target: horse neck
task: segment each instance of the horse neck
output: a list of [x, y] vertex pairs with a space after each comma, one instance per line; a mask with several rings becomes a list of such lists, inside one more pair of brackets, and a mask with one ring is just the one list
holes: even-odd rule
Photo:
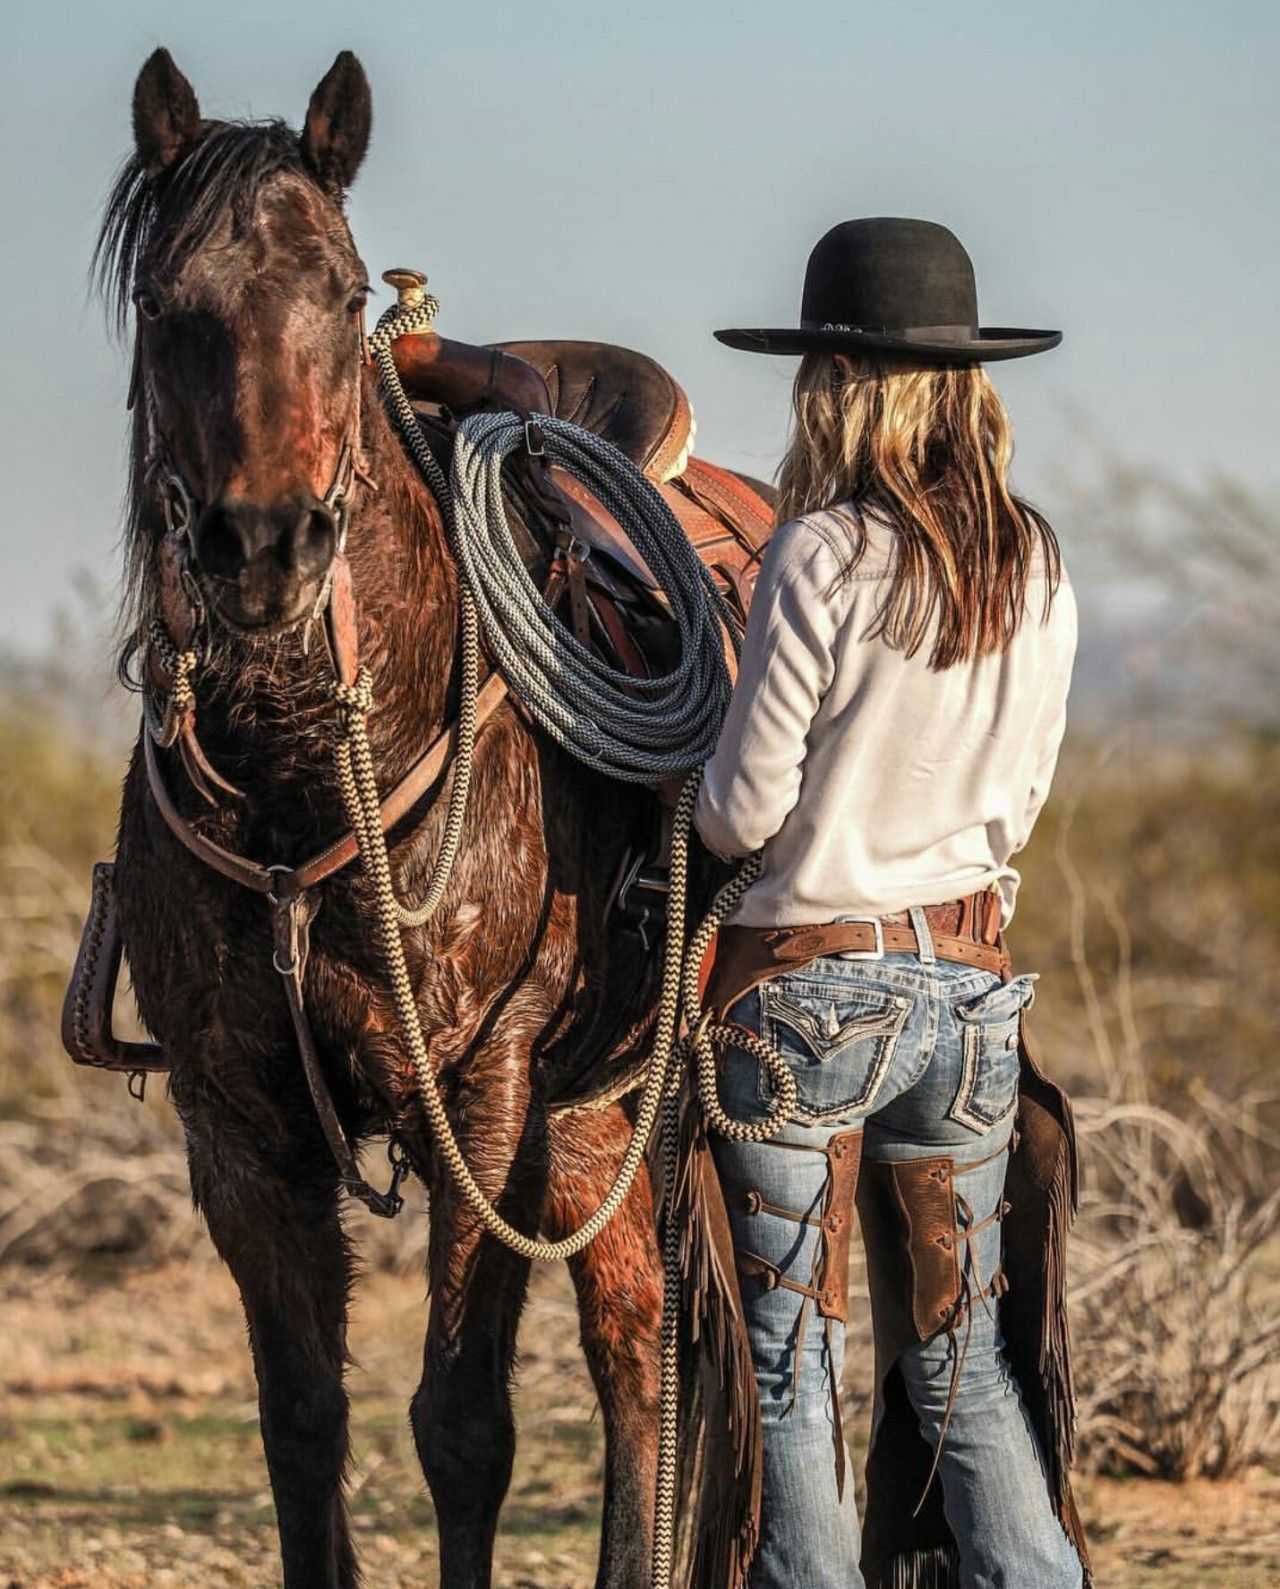
[[348, 533], [347, 552], [358, 611], [361, 661], [372, 677], [375, 708], [370, 720], [371, 739], [378, 759], [403, 768], [442, 725], [448, 701], [458, 622], [457, 578], [438, 505], [407, 455], [375, 393], [372, 375], [366, 375], [363, 440], [368, 472], [378, 489], [359, 488]]

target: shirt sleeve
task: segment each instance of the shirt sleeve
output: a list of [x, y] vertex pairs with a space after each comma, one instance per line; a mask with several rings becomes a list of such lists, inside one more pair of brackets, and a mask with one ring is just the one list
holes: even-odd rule
[[707, 846], [725, 858], [750, 855], [776, 834], [799, 797], [808, 729], [834, 673], [834, 644], [844, 603], [830, 588], [840, 569], [840, 559], [826, 535], [805, 520], [794, 520], [776, 530], [764, 558], [750, 608], [736, 685], [716, 749], [706, 768], [693, 819]]
[[1023, 848], [1028, 841], [1049, 793], [1066, 727], [1067, 705], [1077, 643], [1077, 612], [1074, 594], [1064, 575], [1053, 602], [1053, 620], [1059, 629], [1060, 659], [1041, 719], [1044, 725], [1015, 851]]

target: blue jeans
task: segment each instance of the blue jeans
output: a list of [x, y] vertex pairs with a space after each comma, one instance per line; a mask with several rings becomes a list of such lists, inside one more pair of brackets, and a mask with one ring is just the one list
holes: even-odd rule
[[[837, 1133], [864, 1126], [863, 1161], [953, 1156], [960, 1227], [983, 1224], [1000, 1204], [1016, 1100], [1019, 1014], [1033, 996], [1032, 976], [1002, 983], [995, 975], [948, 962], [925, 963], [911, 955], [890, 955], [878, 961], [825, 958], [777, 977], [735, 1004], [728, 1018], [759, 1033], [782, 1053], [797, 1082], [798, 1113], [770, 1144], [739, 1144], [713, 1136], [715, 1158], [726, 1189], [751, 1187], [756, 1195], [728, 1197], [739, 1260], [749, 1254], [740, 1278], [762, 1408], [764, 1463], [761, 1535], [749, 1589], [864, 1589], [853, 1483], [837, 1489], [832, 1392], [843, 1366], [844, 1326], [815, 1316], [813, 1301], [776, 1278], [811, 1286], [818, 1257], [819, 1226], [772, 1213], [766, 1205], [814, 1216], [823, 1206], [828, 1170], [823, 1154], [786, 1148], [822, 1147]], [[1000, 1261], [1000, 1227], [994, 1219], [962, 1245], [974, 1302], [957, 1328], [906, 1349], [899, 1364], [923, 1436], [936, 1451], [953, 1389], [955, 1397], [937, 1465], [946, 1516], [959, 1549], [962, 1589], [1080, 1589], [1080, 1561], [1052, 1511], [1041, 1450], [1004, 1352], [997, 1302], [986, 1291]], [[720, 1097], [730, 1116], [760, 1119], [772, 1098], [768, 1074], [755, 1058], [736, 1048], [724, 1055]]]

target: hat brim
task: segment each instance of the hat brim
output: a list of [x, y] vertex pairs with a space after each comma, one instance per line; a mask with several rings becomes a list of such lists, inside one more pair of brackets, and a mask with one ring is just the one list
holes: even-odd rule
[[715, 337], [727, 346], [744, 351], [774, 355], [801, 354], [816, 351], [834, 352], [883, 351], [913, 356], [934, 362], [960, 364], [1006, 360], [1035, 355], [1056, 347], [1062, 340], [1062, 331], [996, 327], [979, 328], [975, 337], [957, 341], [934, 342], [925, 339], [851, 330], [828, 330], [793, 328], [735, 329], [715, 330]]

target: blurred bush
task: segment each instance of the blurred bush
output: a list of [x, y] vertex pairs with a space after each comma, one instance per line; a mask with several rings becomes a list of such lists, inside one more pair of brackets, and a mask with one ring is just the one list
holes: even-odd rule
[[1185, 1103], [1202, 1082], [1223, 1093], [1280, 1083], [1276, 1051], [1280, 1006], [1280, 744], [1241, 731], [1208, 747], [1162, 744], [1149, 727], [1134, 722], [1102, 741], [1070, 733], [1053, 794], [1020, 865], [1025, 881], [1009, 938], [1018, 965], [1045, 973], [1034, 1015], [1056, 1067], [1073, 1085]]

